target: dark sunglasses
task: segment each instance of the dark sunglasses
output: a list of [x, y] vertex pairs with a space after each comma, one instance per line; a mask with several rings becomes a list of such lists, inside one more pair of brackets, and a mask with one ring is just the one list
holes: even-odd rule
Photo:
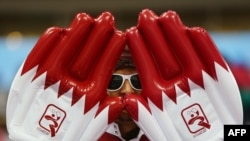
[[108, 91], [116, 91], [122, 88], [123, 85], [126, 79], [128, 80], [131, 86], [134, 90], [140, 91], [142, 88], [141, 89], [141, 84], [137, 73], [132, 74], [128, 75], [118, 74], [114, 73], [112, 76], [111, 80], [108, 86]]

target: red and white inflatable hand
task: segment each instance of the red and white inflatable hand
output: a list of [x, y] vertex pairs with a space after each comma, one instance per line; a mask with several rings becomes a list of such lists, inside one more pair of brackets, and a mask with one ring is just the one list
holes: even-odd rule
[[[150, 10], [144, 10], [139, 14], [138, 25], [127, 30], [128, 44], [140, 77], [142, 86], [142, 96], [145, 100], [143, 103], [141, 98], [128, 97], [128, 109], [138, 124], [144, 131], [150, 140], [180, 141], [223, 140], [223, 124], [243, 124], [243, 116], [242, 105], [239, 90], [233, 75], [229, 67], [218, 50], [207, 32], [203, 29], [199, 27], [189, 28], [183, 25], [177, 14], [173, 11], [164, 12], [160, 17]], [[137, 100], [137, 109], [132, 103]]]
[[[113, 98], [106, 99], [107, 95], [106, 89], [117, 61], [125, 46], [126, 38], [125, 34], [119, 31], [114, 28], [114, 18], [110, 13], [105, 12], [95, 19], [84, 13], [79, 13], [75, 18], [69, 28], [61, 28], [53, 27], [48, 29], [41, 37], [20, 68], [13, 81], [9, 95], [7, 106], [7, 126], [10, 138], [19, 141], [45, 141], [55, 140], [59, 141], [94, 140], [99, 138], [105, 131], [107, 125], [115, 117], [118, 112], [112, 113], [112, 110], [121, 110], [123, 106], [119, 99]], [[111, 103], [118, 103], [112, 107]], [[99, 105], [102, 109], [98, 110]]]

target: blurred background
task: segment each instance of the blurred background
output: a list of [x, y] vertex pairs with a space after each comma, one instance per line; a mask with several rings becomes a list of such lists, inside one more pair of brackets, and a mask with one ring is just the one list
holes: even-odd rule
[[[250, 0], [244, 0], [231, 1], [225, 0], [211, 0], [207, 1], [195, 0], [112, 0], [52, 0], [21, 0], [1, 0], [0, 3], [0, 123], [3, 134], [6, 130], [5, 123], [5, 114], [6, 102], [10, 86], [15, 74], [23, 61], [42, 33], [48, 28], [53, 26], [62, 27], [68, 27], [77, 13], [86, 12], [94, 18], [101, 14], [104, 11], [109, 11], [114, 15], [116, 23], [116, 27], [124, 32], [126, 28], [136, 25], [138, 13], [142, 10], [147, 8], [152, 10], [159, 15], [168, 10], [173, 10], [177, 12], [185, 25], [190, 27], [197, 26], [205, 28], [211, 35], [219, 49], [228, 62], [234, 74], [239, 85], [242, 97], [244, 109], [244, 124], [249, 124], [250, 118], [250, 58]], [[0, 137], [3, 135], [0, 132]]]

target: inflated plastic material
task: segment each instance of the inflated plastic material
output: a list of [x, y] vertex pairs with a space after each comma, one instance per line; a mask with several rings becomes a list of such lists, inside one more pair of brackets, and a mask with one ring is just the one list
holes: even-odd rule
[[210, 37], [206, 30], [199, 27], [190, 28], [183, 25], [177, 13], [173, 11], [167, 11], [158, 17], [153, 11], [146, 9], [139, 14], [138, 25], [127, 30], [128, 42], [129, 48], [133, 57], [141, 80], [142, 90], [141, 95], [145, 101], [137, 100], [133, 97], [130, 103], [138, 103], [136, 104], [128, 104], [132, 106], [127, 108], [131, 113], [135, 113], [133, 117], [146, 134], [150, 140], [173, 141], [182, 141], [223, 140], [223, 124], [243, 124], [243, 115], [241, 99], [238, 87], [233, 75], [228, 65], [225, 61]]
[[[107, 117], [117, 118], [119, 111], [112, 111], [112, 105], [106, 102], [116, 101], [121, 99], [107, 97], [106, 89], [117, 61], [125, 46], [126, 37], [124, 33], [114, 28], [114, 19], [110, 12], [104, 12], [98, 18], [94, 19], [85, 13], [79, 13], [75, 18], [69, 28], [63, 28], [53, 27], [48, 29], [40, 38], [26, 59], [16, 75], [14, 79], [11, 87], [7, 104], [7, 126], [10, 138], [17, 141], [47, 141], [51, 140], [56, 141], [97, 140], [105, 130], [109, 122], [114, 120]], [[118, 110], [122, 110], [123, 106], [118, 104], [114, 104], [115, 107], [120, 107]], [[104, 108], [101, 113], [97, 113], [98, 107]], [[113, 108], [115, 110], [118, 108]]]

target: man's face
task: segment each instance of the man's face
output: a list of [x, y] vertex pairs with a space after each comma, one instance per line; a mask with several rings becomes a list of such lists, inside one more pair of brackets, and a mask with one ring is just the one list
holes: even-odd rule
[[[120, 88], [120, 89], [113, 91], [114, 90], [110, 91], [108, 90], [109, 97], [110, 96], [125, 96], [127, 94], [140, 94], [141, 91], [139, 89], [135, 89], [140, 85], [138, 76], [136, 74], [137, 73], [135, 69], [133, 68], [122, 68], [124, 69], [119, 69], [114, 72], [114, 74], [120, 75], [124, 75], [128, 77], [129, 75], [134, 74], [136, 75], [132, 75], [130, 80], [133, 81], [133, 80], [135, 81], [130, 83], [128, 79], [125, 79], [124, 83], [123, 84]], [[117, 118], [117, 122], [131, 122], [132, 120], [129, 114], [126, 110], [123, 110], [118, 119]], [[130, 84], [132, 83], [135, 84], [134, 87]], [[138, 78], [138, 82], [136, 81]], [[111, 82], [112, 84], [112, 79]], [[136, 82], [138, 83], [133, 83]]]

